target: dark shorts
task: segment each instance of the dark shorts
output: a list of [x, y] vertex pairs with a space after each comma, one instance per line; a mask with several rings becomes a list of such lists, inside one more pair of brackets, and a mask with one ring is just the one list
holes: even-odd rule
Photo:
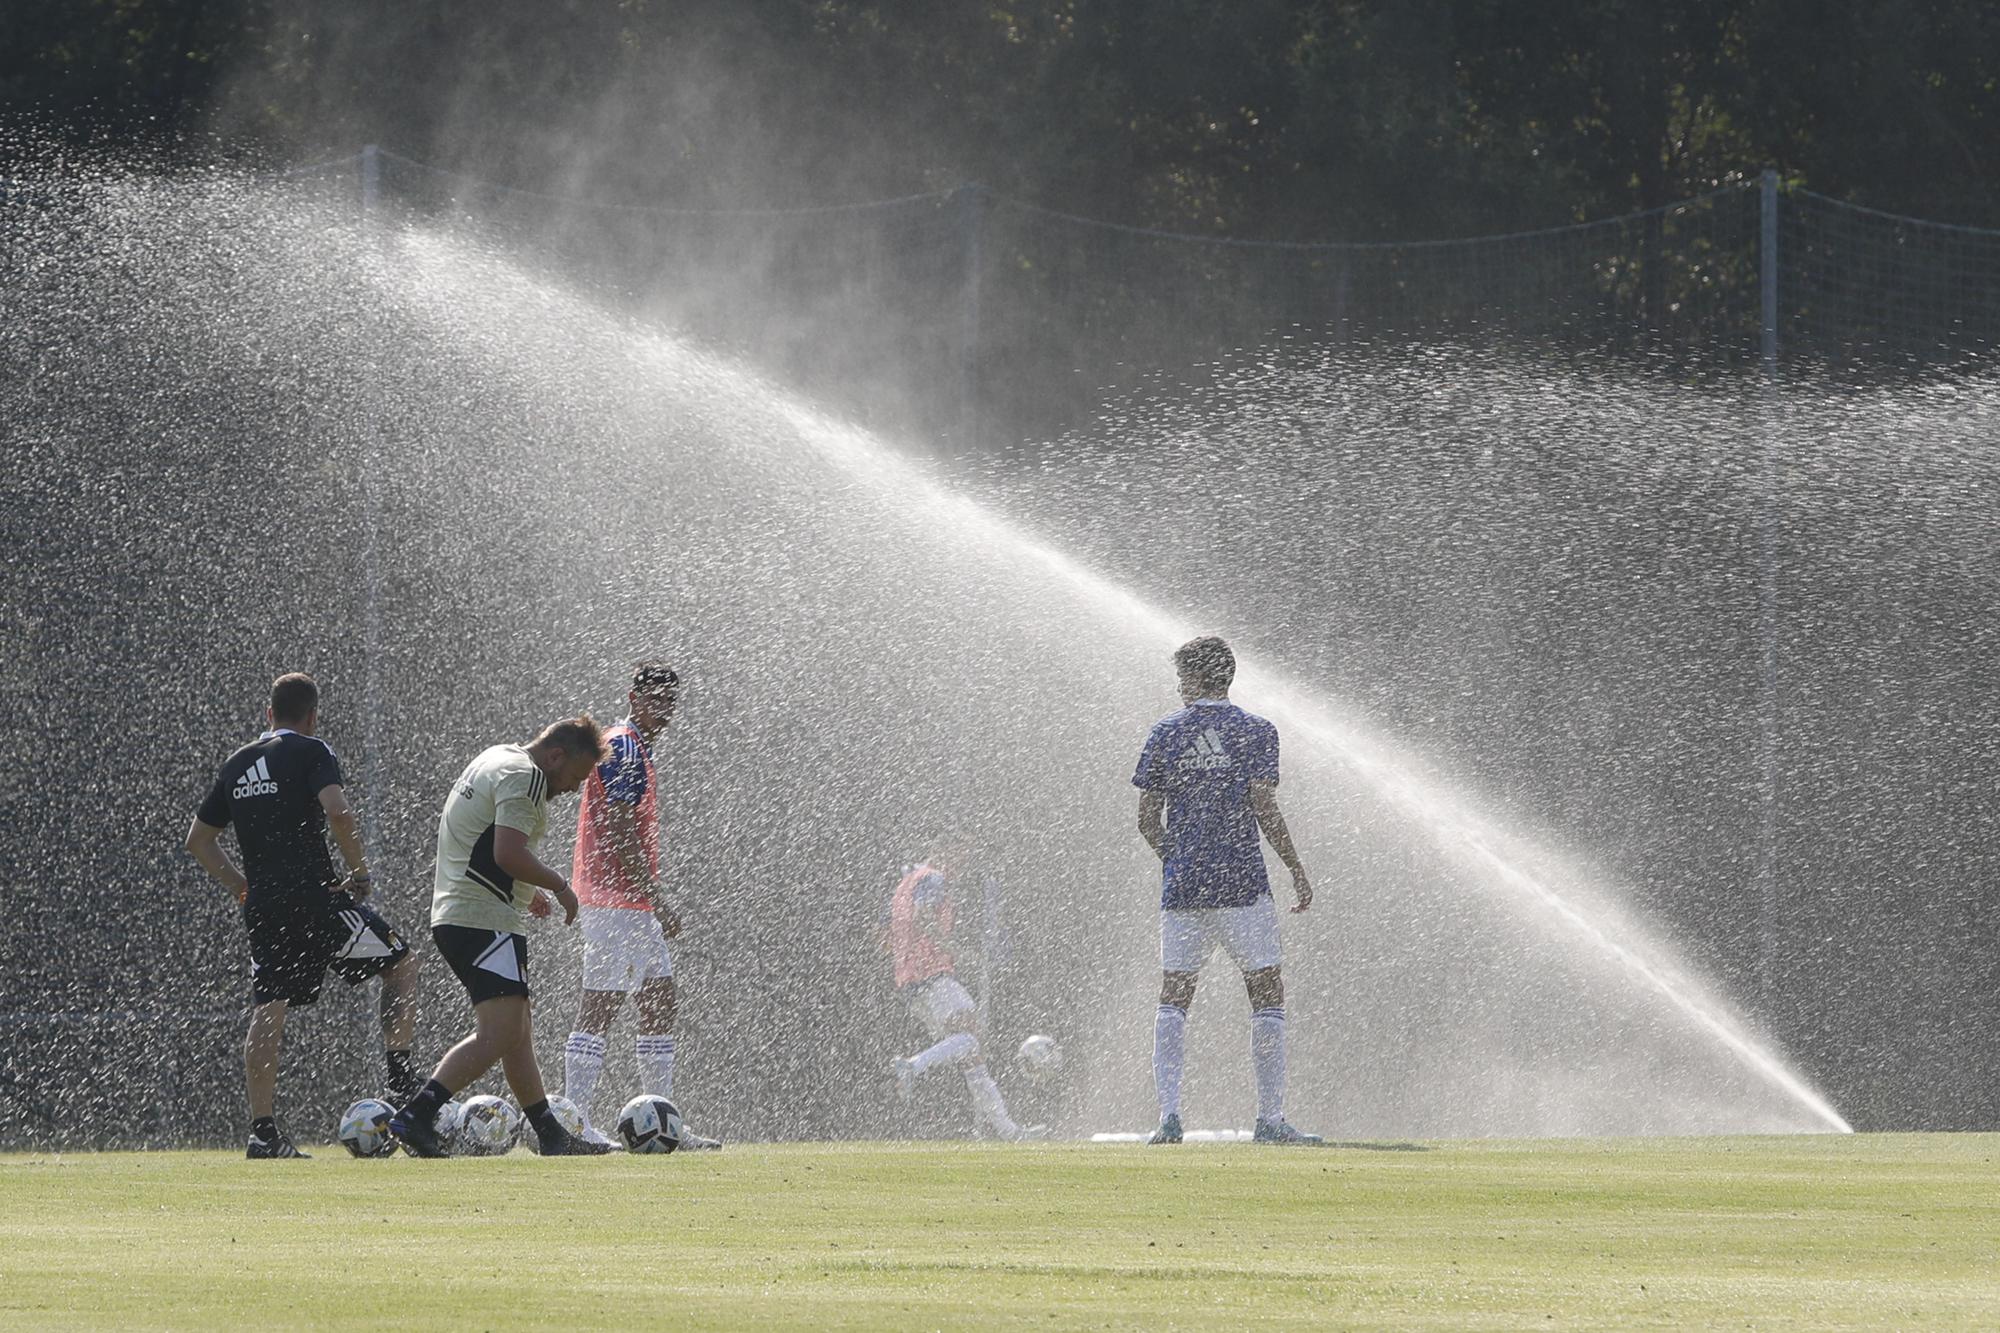
[[468, 992], [472, 1005], [500, 996], [529, 996], [526, 941], [522, 934], [439, 923], [431, 929], [438, 950]]
[[317, 886], [295, 893], [260, 893], [244, 906], [244, 916], [250, 944], [253, 1003], [262, 1004], [283, 1000], [301, 1006], [316, 1002], [329, 969], [352, 986], [382, 973], [409, 954], [407, 942], [380, 916], [345, 893], [330, 894]]

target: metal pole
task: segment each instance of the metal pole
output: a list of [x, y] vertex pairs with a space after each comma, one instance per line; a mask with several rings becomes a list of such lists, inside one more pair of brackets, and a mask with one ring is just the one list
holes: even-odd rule
[[1778, 530], [1777, 383], [1778, 208], [1777, 172], [1767, 169], [1762, 174], [1760, 268], [1761, 290], [1761, 362], [1763, 371], [1764, 417], [1759, 533], [1760, 590], [1762, 803], [1758, 975], [1762, 1006], [1767, 1018], [1774, 1016], [1780, 909], [1777, 876], [1778, 774], [1779, 713], [1777, 631]]
[[362, 148], [360, 158], [360, 207], [364, 220], [377, 209], [379, 197], [380, 175], [380, 150], [376, 144], [367, 144]]
[[1347, 254], [1342, 251], [1336, 278], [1334, 300], [1334, 341], [1342, 343], [1348, 342], [1350, 336], [1349, 309], [1351, 278], [1351, 263]]
[[[388, 807], [381, 750], [381, 592], [379, 476], [382, 447], [382, 417], [376, 398], [376, 384], [366, 384], [356, 400], [365, 417], [361, 432], [362, 554], [365, 602], [363, 623], [362, 776], [363, 799], [368, 805], [361, 826], [365, 858], [381, 883], [379, 822]], [[376, 144], [364, 145], [360, 158], [360, 207], [363, 231], [371, 231], [380, 200], [380, 154]], [[379, 1028], [378, 1010], [364, 1002], [357, 1006], [358, 1039], [346, 1048], [355, 1053], [371, 1050], [370, 1033]], [[366, 1077], [357, 1069], [353, 1076]]]
[[[381, 417], [367, 398], [367, 418], [362, 433], [361, 482], [365, 603], [363, 645], [365, 655], [362, 708], [362, 771], [365, 796], [376, 803], [375, 817], [362, 820], [365, 853], [373, 867], [377, 847], [376, 822], [386, 805], [380, 786], [380, 680], [382, 579], [379, 553], [380, 509], [378, 482], [381, 447]], [[380, 160], [378, 145], [364, 145], [360, 159], [361, 212], [364, 228], [370, 226], [379, 206]]]
[[990, 1033], [994, 1003], [994, 989], [999, 947], [997, 882], [991, 874], [981, 876], [981, 894], [980, 967], [979, 990], [976, 1002], [978, 1032], [983, 1041]]
[[1767, 381], [1775, 381], [1777, 352], [1778, 242], [1777, 214], [1778, 202], [1778, 177], [1775, 169], [1766, 169], [1762, 174], [1760, 191], [1761, 209], [1760, 277], [1761, 283], [1761, 359]]
[[979, 376], [985, 187], [966, 183], [958, 192], [965, 262], [960, 349], [960, 392], [958, 429], [954, 452], [967, 457], [977, 451], [980, 424], [979, 399]]

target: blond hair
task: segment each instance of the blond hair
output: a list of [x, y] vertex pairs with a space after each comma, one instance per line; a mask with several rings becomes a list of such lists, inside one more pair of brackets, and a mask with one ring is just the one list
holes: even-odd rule
[[587, 713], [553, 723], [544, 728], [529, 744], [530, 749], [553, 747], [573, 756], [592, 758], [594, 762], [602, 762], [609, 757], [609, 749], [601, 725]]

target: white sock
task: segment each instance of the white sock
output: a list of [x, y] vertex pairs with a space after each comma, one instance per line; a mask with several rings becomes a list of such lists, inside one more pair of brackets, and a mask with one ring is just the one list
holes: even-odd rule
[[1154, 1067], [1156, 1086], [1162, 1120], [1179, 1114], [1182, 1077], [1184, 1066], [1184, 1045], [1187, 1010], [1172, 1005], [1160, 1004], [1156, 1016]]
[[1010, 1138], [1019, 1133], [1018, 1127], [1009, 1116], [999, 1089], [984, 1065], [980, 1064], [967, 1069], [963, 1075], [976, 1112], [981, 1120], [1000, 1136]]
[[642, 1093], [671, 1099], [673, 1091], [675, 1056], [675, 1038], [669, 1034], [642, 1035], [635, 1038], [635, 1048]]
[[971, 1033], [955, 1033], [945, 1038], [910, 1059], [914, 1073], [921, 1075], [933, 1065], [944, 1062], [956, 1062], [976, 1052], [977, 1048], [976, 1038]]
[[1282, 1007], [1254, 1010], [1251, 1016], [1251, 1049], [1257, 1087], [1257, 1116], [1260, 1121], [1276, 1121], [1281, 1118], [1286, 1076], [1286, 1017]]
[[605, 1040], [603, 1036], [582, 1031], [574, 1031], [569, 1035], [564, 1052], [564, 1095], [577, 1106], [587, 1125], [592, 1096], [604, 1062]]

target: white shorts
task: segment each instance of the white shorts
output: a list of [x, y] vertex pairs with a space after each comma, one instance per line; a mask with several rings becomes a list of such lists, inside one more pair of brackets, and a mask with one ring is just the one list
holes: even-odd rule
[[1249, 906], [1161, 911], [1161, 962], [1163, 971], [1199, 973], [1218, 944], [1245, 974], [1280, 965], [1280, 953], [1277, 920], [1273, 899], [1268, 894]]
[[668, 944], [656, 913], [646, 909], [596, 908], [586, 906], [580, 910], [579, 925], [583, 938], [582, 988], [589, 991], [635, 993], [648, 979], [673, 977], [673, 967]]
[[913, 1014], [924, 1027], [932, 1040], [939, 1040], [952, 1031], [961, 1030], [968, 1025], [952, 1019], [976, 1011], [975, 1002], [962, 985], [951, 974], [942, 974], [923, 981], [912, 983], [899, 992]]

